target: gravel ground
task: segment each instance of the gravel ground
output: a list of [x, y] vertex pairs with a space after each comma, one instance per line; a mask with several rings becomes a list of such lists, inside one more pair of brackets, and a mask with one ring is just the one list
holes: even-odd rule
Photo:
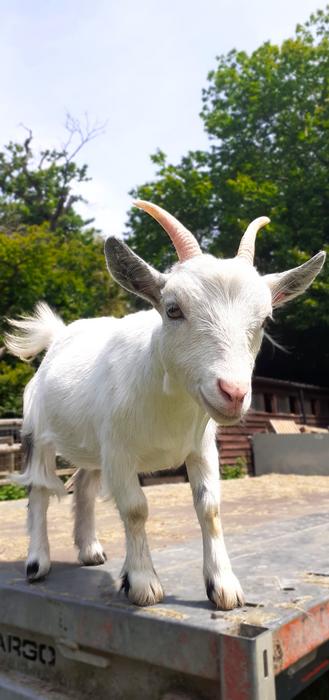
[[[224, 532], [231, 533], [242, 531], [246, 528], [279, 518], [287, 518], [313, 512], [329, 512], [329, 477], [285, 475], [272, 474], [259, 477], [222, 481], [222, 513]], [[164, 548], [173, 541], [182, 542], [199, 535], [199, 527], [193, 507], [189, 484], [178, 483], [145, 487], [150, 512], [147, 528], [151, 549]], [[26, 500], [0, 502], [0, 527], [1, 533], [0, 560], [13, 561], [25, 558], [27, 546], [26, 527]], [[72, 518], [71, 514], [72, 496], [68, 496], [60, 502], [53, 498], [49, 510], [49, 535], [52, 559], [75, 562], [76, 555], [72, 540]], [[109, 557], [124, 555], [124, 534], [121, 522], [113, 503], [99, 499], [97, 505], [97, 522], [99, 537]]]

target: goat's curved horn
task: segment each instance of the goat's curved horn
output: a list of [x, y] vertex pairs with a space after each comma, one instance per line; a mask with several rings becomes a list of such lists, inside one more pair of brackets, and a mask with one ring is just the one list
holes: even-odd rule
[[249, 263], [253, 266], [255, 247], [255, 241], [258, 230], [269, 223], [270, 223], [270, 219], [267, 217], [259, 217], [250, 223], [245, 232], [241, 240], [237, 254], [237, 257], [242, 257]]
[[161, 207], [152, 203], [139, 199], [133, 202], [134, 205], [150, 214], [162, 226], [169, 236], [176, 250], [179, 260], [182, 262], [197, 255], [201, 255], [202, 252], [196, 239], [191, 232], [187, 229], [173, 216], [167, 212]]

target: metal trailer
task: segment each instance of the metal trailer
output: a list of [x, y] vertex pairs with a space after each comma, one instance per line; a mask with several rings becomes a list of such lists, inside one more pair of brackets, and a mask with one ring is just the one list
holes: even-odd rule
[[218, 611], [206, 600], [201, 573], [201, 538], [187, 540], [184, 544], [169, 542], [154, 554], [154, 561], [167, 594], [163, 603], [149, 608], [139, 609], [129, 604], [123, 595], [118, 593], [115, 582], [121, 563], [116, 558], [99, 567], [81, 567], [71, 563], [55, 562], [47, 580], [30, 585], [24, 581], [24, 563], [0, 563], [0, 700], [119, 699], [124, 700], [268, 700], [292, 698], [329, 668], [329, 538], [328, 517], [323, 513], [314, 513], [255, 527], [241, 525], [240, 532], [226, 538], [234, 568], [243, 584], [246, 595], [246, 606], [229, 612]]

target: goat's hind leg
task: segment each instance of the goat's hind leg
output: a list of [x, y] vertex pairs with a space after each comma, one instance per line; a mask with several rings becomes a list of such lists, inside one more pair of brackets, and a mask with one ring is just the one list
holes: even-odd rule
[[30, 537], [29, 550], [26, 565], [26, 575], [30, 582], [45, 577], [50, 568], [50, 562], [49, 545], [47, 531], [47, 512], [50, 494], [55, 493], [60, 494], [63, 486], [55, 473], [55, 450], [51, 444], [41, 445], [33, 441], [32, 433], [22, 437], [23, 452], [25, 460], [25, 471], [19, 478], [20, 483], [29, 487], [28, 520], [28, 530]]
[[30, 490], [28, 509], [28, 529], [30, 537], [30, 542], [28, 556], [26, 564], [26, 575], [29, 581], [32, 582], [46, 576], [50, 568], [50, 562], [49, 545], [47, 531], [47, 511], [49, 503], [49, 490], [43, 487], [38, 487], [32, 486]]
[[74, 528], [74, 541], [79, 551], [79, 561], [85, 565], [98, 565], [103, 564], [106, 560], [106, 556], [101, 545], [98, 540], [95, 529], [95, 499], [99, 490], [100, 476], [100, 470], [94, 470], [90, 471], [79, 468], [75, 475], [73, 482], [74, 486], [73, 507], [75, 519]]

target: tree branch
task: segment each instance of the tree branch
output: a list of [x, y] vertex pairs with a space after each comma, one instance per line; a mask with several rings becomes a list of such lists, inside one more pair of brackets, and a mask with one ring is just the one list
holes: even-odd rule
[[[66, 156], [66, 162], [68, 163], [72, 161], [80, 150], [89, 142], [99, 136], [105, 133], [107, 124], [107, 121], [100, 123], [97, 121], [92, 125], [90, 125], [88, 113], [86, 111], [84, 117], [85, 122], [83, 126], [80, 121], [81, 120], [75, 118], [69, 113], [67, 113], [66, 118], [65, 127], [69, 134], [68, 140], [61, 146]], [[78, 143], [71, 153], [67, 153], [72, 141], [78, 136]]]

